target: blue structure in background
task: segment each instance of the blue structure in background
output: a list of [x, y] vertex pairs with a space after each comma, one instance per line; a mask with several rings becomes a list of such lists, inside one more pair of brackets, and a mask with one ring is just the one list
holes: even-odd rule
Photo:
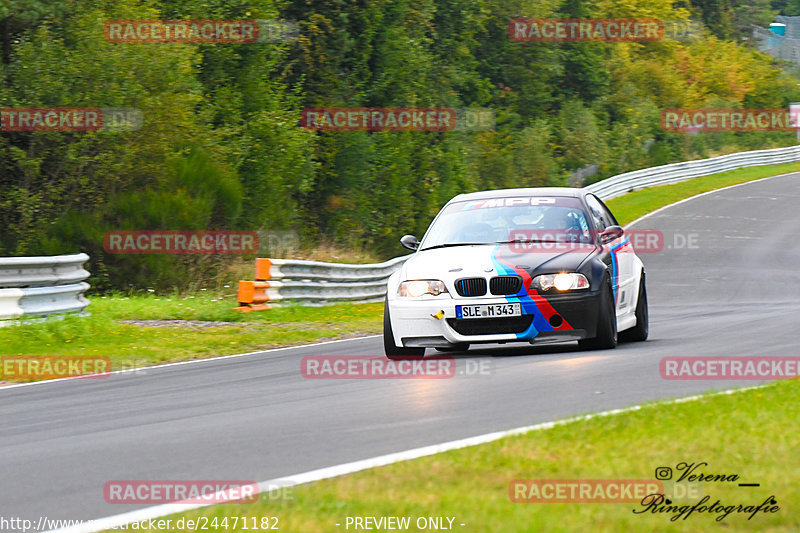
[[786, 24], [777, 22], [775, 23], [770, 24], [770, 31], [771, 31], [777, 35], [781, 36], [785, 36], [786, 32]]
[[775, 23], [770, 24], [769, 29], [755, 26], [754, 25], [752, 34], [753, 44], [761, 51], [769, 54], [776, 58], [794, 62], [800, 64], [800, 17], [796, 16], [789, 17], [785, 16], [778, 16]]
[[786, 31], [786, 24], [777, 22], [770, 24], [769, 30], [775, 35], [770, 35], [767, 39], [766, 45], [768, 49], [775, 49], [780, 47], [782, 39], [785, 35]]

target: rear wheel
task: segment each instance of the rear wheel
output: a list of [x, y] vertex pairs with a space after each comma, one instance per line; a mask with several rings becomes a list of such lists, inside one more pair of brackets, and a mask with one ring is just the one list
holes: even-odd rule
[[611, 349], [616, 347], [618, 340], [615, 305], [610, 283], [607, 279], [603, 282], [601, 294], [596, 335], [594, 338], [578, 340], [579, 346], [584, 349], [594, 350], [601, 349]]
[[425, 348], [411, 348], [399, 347], [395, 345], [391, 324], [388, 299], [385, 301], [384, 314], [384, 320], [383, 324], [384, 328], [383, 336], [384, 350], [387, 358], [400, 360], [407, 359], [419, 359], [424, 357]]
[[635, 313], [636, 319], [636, 326], [620, 333], [620, 340], [629, 342], [644, 341], [648, 338], [649, 330], [649, 315], [646, 288], [644, 271], [641, 277], [639, 292]]

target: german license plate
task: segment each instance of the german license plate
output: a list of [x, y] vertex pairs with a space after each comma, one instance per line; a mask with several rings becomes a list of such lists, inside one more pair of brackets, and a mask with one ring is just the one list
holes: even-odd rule
[[504, 304], [456, 305], [456, 317], [459, 319], [480, 318], [521, 316], [521, 303], [507, 303]]

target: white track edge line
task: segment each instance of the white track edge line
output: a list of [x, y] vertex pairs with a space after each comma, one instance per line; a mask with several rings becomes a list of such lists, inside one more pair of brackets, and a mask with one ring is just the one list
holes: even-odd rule
[[[378, 337], [382, 335], [368, 335], [368, 336], [345, 339], [339, 339], [323, 342], [271, 349], [253, 352], [184, 361], [109, 372], [108, 374], [119, 374], [133, 372], [140, 370], [155, 369], [187, 364], [199, 363], [266, 353], [277, 351], [318, 346], [333, 343], [359, 340]], [[700, 197], [733, 188], [771, 179], [789, 176], [800, 172], [791, 172], [774, 176], [769, 176], [704, 192], [661, 207], [644, 215], [625, 225], [625, 228], [629, 228], [642, 220], [669, 208]], [[27, 386], [78, 379], [84, 379], [92, 375], [86, 376], [70, 377], [17, 384], [12, 385], [0, 386], [0, 391]], [[646, 187], [633, 192], [651, 188]], [[695, 179], [707, 176], [699, 176]]]
[[[486, 443], [506, 437], [549, 428], [574, 422], [639, 410], [642, 405], [636, 405], [627, 408], [611, 410], [592, 414], [486, 434], [450, 442], [418, 448], [310, 471], [285, 478], [280, 478], [259, 482], [259, 490], [269, 490], [278, 487], [288, 487], [339, 476], [367, 469], [413, 459], [457, 449]], [[178, 503], [166, 504], [111, 516], [92, 521], [91, 525], [80, 525], [51, 531], [62, 533], [92, 533], [142, 520], [147, 520], [183, 511], [187, 511], [225, 502], [220, 501], [212, 504], [182, 504]], [[642, 216], [627, 224], [626, 228], [634, 225], [644, 219], [672, 207], [703, 196], [733, 188], [770, 179], [789, 176], [798, 172], [793, 172], [774, 176], [770, 176], [704, 192], [661, 207]], [[182, 364], [223, 359], [296, 348], [315, 346], [336, 342], [373, 338], [380, 335], [374, 335], [353, 339], [343, 339], [319, 343], [204, 359], [158, 365], [144, 368], [160, 368]], [[706, 395], [696, 395], [663, 402], [659, 402], [649, 405], [666, 405], [698, 400], [702, 398], [751, 390], [766, 387], [762, 385], [728, 390]], [[11, 388], [73, 378], [62, 379], [14, 385], [2, 388]], [[111, 373], [124, 373], [132, 370], [122, 370]]]
[[113, 371], [103, 374], [93, 374], [22, 383], [10, 385], [0, 386], [0, 391], [22, 387], [67, 381], [90, 379], [96, 379], [101, 376], [106, 377], [110, 375], [136, 372], [144, 370], [154, 370], [182, 365], [215, 361], [269, 353], [273, 352], [320, 346], [336, 343], [355, 341], [379, 337], [382, 335], [374, 335], [343, 339], [337, 339], [309, 344], [283, 347], [251, 352], [183, 361]]
[[[722, 395], [726, 395], [768, 387], [769, 383], [753, 386], [690, 396], [611, 410], [489, 433], [448, 442], [416, 448], [375, 457], [318, 469], [284, 477], [258, 482], [259, 493], [277, 489], [295, 486], [337, 477], [377, 467], [424, 457], [462, 448], [484, 444], [510, 436], [515, 436], [530, 432], [597, 418], [632, 412], [645, 408], [683, 403]], [[135, 522], [154, 519], [172, 514], [225, 503], [234, 499], [217, 492], [212, 503], [176, 503], [164, 504], [92, 520], [79, 524], [45, 532], [48, 533], [93, 533], [126, 525]]]
[[[708, 195], [734, 188], [772, 179], [790, 176], [796, 174], [800, 174], [800, 172], [792, 172], [788, 173], [760, 178], [707, 191], [672, 203], [645, 214], [631, 222], [625, 225], [625, 228], [632, 226], [644, 219], [656, 214], [667, 209], [692, 200]], [[647, 187], [630, 192], [636, 192], [649, 189], [653, 187]], [[692, 179], [698, 179], [702, 177], [714, 176], [713, 175], [701, 176]], [[677, 182], [681, 184], [686, 182]]]

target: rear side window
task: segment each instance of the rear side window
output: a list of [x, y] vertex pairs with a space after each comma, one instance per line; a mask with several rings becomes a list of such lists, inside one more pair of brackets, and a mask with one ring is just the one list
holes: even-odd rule
[[616, 220], [607, 208], [593, 195], [586, 195], [586, 202], [593, 220], [597, 228], [601, 230], [613, 225], [617, 225]]

